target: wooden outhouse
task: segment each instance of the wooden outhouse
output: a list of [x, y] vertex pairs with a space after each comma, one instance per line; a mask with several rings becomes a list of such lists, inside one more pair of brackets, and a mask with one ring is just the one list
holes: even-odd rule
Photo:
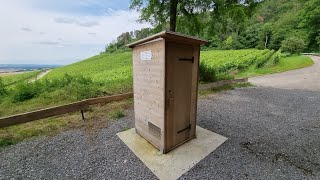
[[164, 153], [166, 153], [189, 140], [195, 138], [197, 106], [197, 95], [199, 72], [199, 64], [200, 46], [206, 43], [207, 41], [169, 31], [165, 31], [127, 45], [133, 49], [133, 75], [135, 122], [135, 127], [137, 132], [148, 141]]

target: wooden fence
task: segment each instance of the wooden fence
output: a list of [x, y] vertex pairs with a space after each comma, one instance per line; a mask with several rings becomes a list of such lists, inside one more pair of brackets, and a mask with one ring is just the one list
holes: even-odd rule
[[7, 117], [1, 118], [0, 119], [0, 128], [6, 127], [19, 124], [50, 117], [77, 111], [86, 109], [88, 106], [96, 104], [105, 103], [126, 99], [133, 97], [133, 93], [126, 93], [128, 94], [123, 94], [111, 96], [102, 97], [83, 100], [81, 101], [68, 104], [60, 106], [53, 107], [39, 110], [25, 113]]
[[[11, 116], [2, 118], [0, 118], [0, 128], [2, 128], [11, 126], [28, 122], [32, 121], [46, 118], [50, 117], [69, 113], [77, 111], [86, 109], [91, 105], [92, 105], [111, 102], [131, 98], [133, 97], [133, 93], [125, 93], [127, 94], [122, 94], [118, 95], [101, 97], [88, 99], [68, 104], [60, 106], [53, 107], [39, 110], [25, 113]], [[217, 82], [206, 84], [204, 84], [199, 86], [199, 90], [203, 90], [215, 88], [230, 84], [246, 82], [249, 80], [246, 78], [243, 79], [229, 80], [225, 80]]]
[[320, 53], [302, 53], [302, 55], [307, 55], [316, 56], [320, 56]]

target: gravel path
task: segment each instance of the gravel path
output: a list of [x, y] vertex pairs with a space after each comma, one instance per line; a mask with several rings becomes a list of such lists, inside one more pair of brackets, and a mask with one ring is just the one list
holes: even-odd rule
[[[207, 98], [199, 100], [199, 106], [198, 125], [227, 137], [227, 141], [188, 172], [181, 177], [181, 179], [288, 179], [320, 179], [320, 93], [315, 91], [297, 90], [287, 90], [271, 88], [254, 87], [233, 90], [211, 95]], [[115, 133], [133, 126], [133, 110], [128, 110], [128, 116], [113, 123], [107, 128], [101, 130], [91, 142], [92, 137], [81, 130], [68, 131], [53, 137], [43, 137], [9, 147], [0, 150], [0, 179], [8, 179], [12, 178], [19, 179], [157, 179], [152, 173], [122, 142]]]
[[37, 75], [38, 76], [34, 78], [29, 81], [31, 83], [32, 83], [42, 78], [48, 74], [51, 70], [52, 69], [48, 69], [46, 70], [45, 70], [41, 72]]
[[254, 77], [253, 78], [249, 78], [249, 82], [250, 82], [259, 86], [266, 86], [278, 88], [289, 89], [303, 89], [320, 91], [320, 57], [314, 56], [310, 56], [314, 62], [314, 65], [309, 67], [280, 73], [273, 74]]

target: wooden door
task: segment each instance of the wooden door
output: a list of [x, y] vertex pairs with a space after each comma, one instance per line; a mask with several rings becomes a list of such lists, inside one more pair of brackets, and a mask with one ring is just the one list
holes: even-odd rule
[[166, 91], [167, 104], [166, 135], [166, 141], [167, 149], [172, 148], [180, 144], [189, 139], [192, 133], [191, 130], [190, 113], [191, 109], [191, 101], [192, 79], [193, 74], [192, 73], [193, 66], [195, 66], [193, 54], [193, 46], [189, 45], [182, 44], [168, 43], [166, 48], [167, 48], [166, 54], [167, 52], [166, 66], [167, 70], [166, 77], [167, 86]]

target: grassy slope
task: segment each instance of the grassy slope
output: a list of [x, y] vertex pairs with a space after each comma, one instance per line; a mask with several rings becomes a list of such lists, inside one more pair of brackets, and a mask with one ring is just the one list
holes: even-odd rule
[[[97, 82], [102, 85], [96, 86], [95, 87], [104, 92], [104, 95], [113, 94], [117, 94], [132, 91], [132, 68], [131, 53], [116, 53], [114, 54], [106, 54], [98, 55], [76, 63], [58, 68], [54, 69], [45, 76], [44, 79], [54, 79], [63, 77], [65, 74], [74, 75], [82, 75], [91, 79], [95, 82]], [[54, 91], [41, 94], [37, 97], [27, 101], [17, 103], [13, 103], [10, 96], [0, 99], [0, 117], [6, 116], [19, 113], [40, 109], [73, 102], [78, 100], [72, 91], [66, 91], [66, 89], [59, 89]], [[10, 79], [17, 79], [16, 77], [21, 75], [15, 75]]]
[[[51, 71], [46, 77], [49, 79], [60, 78], [66, 73], [73, 75], [81, 75], [89, 77], [94, 81], [102, 84], [101, 88], [105, 89], [109, 93], [115, 93], [131, 91], [132, 89], [132, 70], [131, 53], [119, 53], [115, 54], [106, 54], [95, 56], [86, 60], [67, 66], [58, 68]], [[67, 128], [78, 127], [82, 127], [91, 129], [97, 124], [105, 124], [106, 119], [106, 115], [110, 117], [114, 116], [116, 118], [122, 110], [124, 106], [130, 105], [133, 102], [129, 101], [114, 105], [100, 106], [92, 107], [92, 110], [88, 112], [86, 116], [91, 120], [85, 122], [81, 121], [80, 114], [76, 113], [65, 116], [50, 118], [7, 128], [0, 129], [0, 147], [16, 143], [22, 140], [44, 134], [49, 135]], [[19, 103], [10, 103], [9, 99], [4, 102], [0, 103], [0, 113], [3, 116], [32, 110], [66, 103], [72, 101], [71, 95], [61, 90], [45, 94], [31, 100]], [[277, 66], [258, 69], [253, 66], [237, 75], [237, 77], [242, 77], [258, 75], [262, 74], [280, 72], [312, 65], [312, 61], [309, 58], [300, 56], [296, 57], [282, 58]], [[214, 53], [207, 52], [203, 54], [212, 54], [214, 57]], [[92, 120], [94, 124], [87, 124]], [[11, 77], [10, 79], [19, 79]], [[98, 122], [94, 121], [98, 119]]]
[[[120, 53], [98, 55], [82, 61], [66, 66], [55, 69], [48, 73], [45, 78], [54, 79], [63, 77], [66, 73], [70, 75], [82, 75], [91, 79], [95, 82], [99, 83], [101, 85], [93, 87], [103, 92], [103, 95], [123, 93], [132, 91], [132, 61], [130, 52]], [[48, 107], [63, 104], [79, 100], [74, 96], [72, 91], [67, 91], [64, 89], [59, 89], [52, 92], [44, 93], [37, 97], [27, 101], [16, 103], [11, 102], [10, 97], [3, 98], [0, 103], [0, 117]], [[280, 60], [280, 63], [273, 67], [257, 69], [255, 65], [235, 76], [236, 78], [253, 76], [263, 74], [279, 72], [303, 67], [311, 65], [312, 61], [307, 57], [288, 57]], [[220, 56], [224, 57], [226, 54], [229, 59], [231, 54], [237, 55], [239, 51], [206, 51], [201, 53], [201, 57], [202, 61], [212, 63], [213, 60], [226, 64], [228, 63], [220, 58], [216, 58]], [[29, 73], [8, 77], [4, 77], [6, 83], [12, 82], [32, 76], [38, 72]], [[242, 50], [240, 51], [251, 55], [251, 50]], [[254, 50], [261, 53], [261, 51]]]
[[123, 53], [105, 54], [95, 56], [85, 60], [66, 66], [61, 67], [53, 70], [46, 75], [46, 78], [51, 79], [57, 78], [61, 78], [64, 74], [75, 75], [82, 75], [86, 77], [90, 77], [94, 82], [98, 82], [103, 84], [102, 86], [103, 90], [107, 92], [107, 94], [115, 94], [127, 92], [132, 90], [132, 57], [131, 59], [132, 54], [128, 52]]
[[313, 62], [310, 57], [304, 56], [293, 56], [291, 57], [282, 57], [279, 62], [276, 66], [268, 67], [266, 67], [258, 69], [253, 66], [249, 67], [247, 70], [243, 71], [236, 75], [236, 78], [250, 77], [267, 74], [277, 73], [291, 70], [301, 68], [307, 67], [313, 65]]
[[37, 76], [41, 71], [30, 71], [32, 72], [27, 72], [19, 74], [16, 74], [4, 76], [0, 77], [4, 80], [3, 81], [6, 86], [15, 84], [21, 82], [26, 81]]

